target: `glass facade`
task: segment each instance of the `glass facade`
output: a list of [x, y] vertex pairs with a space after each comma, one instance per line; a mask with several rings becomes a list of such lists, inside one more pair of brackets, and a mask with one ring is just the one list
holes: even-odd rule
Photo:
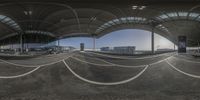
[[2, 15], [0, 15], [0, 21], [5, 24], [11, 27], [16, 30], [21, 30], [20, 26], [12, 19], [9, 17]]
[[156, 17], [157, 20], [162, 21], [170, 20], [177, 19], [193, 20], [200, 21], [200, 16], [199, 18], [200, 14], [199, 13], [191, 12], [169, 12], [171, 13], [166, 13], [162, 15]]
[[96, 31], [96, 33], [98, 33], [112, 26], [113, 26], [121, 24], [134, 24], [147, 23], [146, 20], [146, 18], [138, 17], [121, 17], [123, 18], [115, 19], [114, 19], [105, 23], [99, 27]]

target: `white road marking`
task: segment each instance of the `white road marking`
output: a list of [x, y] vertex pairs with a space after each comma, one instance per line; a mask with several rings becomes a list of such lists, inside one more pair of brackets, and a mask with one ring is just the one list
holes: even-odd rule
[[93, 54], [102, 56], [111, 58], [122, 59], [146, 59], [153, 58], [165, 55], [168, 55], [166, 54], [162, 54], [151, 56], [144, 57], [134, 58], [122, 57], [114, 56], [103, 54], [91, 52], [87, 52], [90, 53], [92, 53]]
[[114, 64], [98, 64], [90, 62], [88, 62], [84, 60], [82, 60], [76, 57], [69, 57], [81, 62], [86, 63], [93, 65], [102, 66], [114, 66]]
[[191, 74], [189, 73], [187, 73], [177, 68], [173, 65], [167, 60], [166, 59], [167, 64], [171, 66], [172, 68], [181, 73], [187, 76], [200, 79], [200, 76]]
[[22, 77], [30, 74], [36, 71], [40, 68], [42, 67], [40, 66], [38, 67], [37, 67], [34, 69], [30, 71], [23, 74], [12, 76], [0, 76], [0, 79], [10, 79]]
[[[95, 59], [103, 62], [108, 64], [113, 65], [113, 63], [111, 63], [102, 59], [96, 58], [96, 57], [93, 57], [92, 59]], [[91, 54], [86, 54], [88, 55], [91, 56]], [[76, 55], [76, 56], [80, 56], [80, 55]], [[83, 57], [87, 57], [87, 56], [83, 56]], [[90, 59], [91, 59], [91, 58]]]
[[55, 64], [69, 58], [71, 56], [68, 56], [68, 57], [59, 61], [50, 63], [48, 64], [46, 64], [38, 66], [34, 69], [30, 71], [23, 74], [12, 76], [0, 76], [0, 79], [10, 79], [22, 77], [30, 74], [36, 71], [40, 68], [46, 66]]
[[[41, 66], [41, 67], [49, 65], [52, 65], [62, 61], [63, 59], [61, 59], [61, 60], [50, 63], [38, 65], [26, 65], [18, 64], [6, 61], [7, 60], [0, 59], [0, 61], [1, 61], [8, 64], [21, 67], [36, 67]], [[69, 57], [68, 55], [67, 59]], [[65, 59], [67, 58], [63, 58]], [[70, 54], [69, 53], [69, 55], [70, 55]]]
[[124, 65], [115, 64], [111, 63], [113, 64], [98, 64], [85, 61], [84, 61], [80, 59], [75, 57], [70, 57], [78, 61], [86, 63], [93, 65], [102, 66], [111, 66], [122, 67], [126, 68], [124, 67], [129, 68], [133, 67], [131, 68], [141, 67], [145, 67], [146, 65], [130, 66]]
[[[41, 57], [33, 58], [33, 60], [39, 60], [42, 59], [40, 60], [45, 59], [51, 59], [56, 57], [61, 58], [62, 58], [63, 55], [66, 55], [68, 53], [61, 53], [59, 54], [55, 54], [43, 56]], [[61, 54], [62, 56], [60, 57]]]
[[7, 60], [0, 59], [0, 61], [1, 61], [8, 64], [16, 66], [25, 67], [39, 67], [35, 65], [36, 66], [28, 65], [23, 65], [10, 62], [6, 61]]
[[191, 63], [200, 63], [200, 61], [193, 61], [182, 58], [173, 57], [173, 58], [182, 60], [183, 61]]
[[[82, 62], [87, 63], [92, 65], [97, 65], [97, 66], [117, 66], [117, 67], [126, 67], [126, 68], [131, 68], [132, 67], [132, 68], [137, 68], [137, 67], [145, 67], [146, 65], [154, 65], [164, 61], [169, 58], [169, 57], [166, 58], [162, 60], [159, 60], [159, 61], [150, 64], [146, 64], [146, 65], [138, 65], [138, 66], [127, 66], [127, 65], [114, 64], [115, 63], [107, 62], [107, 61], [105, 61], [103, 59], [101, 59], [102, 61], [109, 63], [110, 65], [107, 64], [96, 64], [96, 63], [91, 63], [91, 62], [84, 61], [80, 59], [75, 57], [70, 57], [74, 59]], [[171, 57], [171, 56], [170, 56]]]
[[[36, 71], [40, 68], [44, 66], [52, 65], [62, 61], [72, 74], [79, 78], [80, 79], [84, 81], [92, 84], [103, 85], [115, 85], [127, 83], [137, 78], [143, 74], [149, 66], [155, 64], [159, 63], [165, 60], [166, 59], [162, 60], [161, 60], [155, 63], [150, 64], [150, 65], [146, 65], [144, 69], [139, 73], [133, 77], [129, 78], [129, 79], [117, 82], [112, 82], [108, 83], [100, 82], [92, 81], [84, 78], [75, 73], [68, 65], [68, 64], [64, 61], [70, 57], [72, 57], [73, 55], [70, 56], [70, 54], [67, 58], [54, 62], [50, 63], [37, 66], [35, 66], [36, 68], [26, 73], [18, 75], [12, 76], [0, 76], [0, 79], [9, 79], [22, 77], [30, 74]], [[24, 67], [27, 65], [21, 65]], [[15, 64], [13, 65], [17, 65], [19, 64]], [[4, 60], [3, 62], [5, 62]], [[10, 63], [9, 61], [8, 63]], [[6, 62], [7, 64], [7, 61]]]
[[174, 57], [172, 56], [174, 55], [170, 56], [162, 60], [149, 64], [150, 66], [155, 65], [164, 61], [165, 61], [171, 57]]
[[116, 82], [100, 82], [89, 80], [85, 78], [82, 77], [73, 71], [63, 59], [63, 62], [65, 65], [67, 69], [69, 69], [70, 72], [75, 76], [81, 80], [91, 84], [100, 85], [115, 85], [124, 84], [134, 80], [135, 79], [142, 75], [146, 70], [149, 66], [147, 65], [143, 70], [133, 77], [130, 78], [122, 81]]

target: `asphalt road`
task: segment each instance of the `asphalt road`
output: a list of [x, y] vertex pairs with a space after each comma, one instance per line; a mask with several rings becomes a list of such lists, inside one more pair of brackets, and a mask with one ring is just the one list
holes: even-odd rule
[[200, 59], [194, 58], [188, 55], [179, 55], [175, 53], [170, 53], [159, 55], [154, 56], [140, 57], [124, 57], [118, 56], [102, 55], [86, 52], [73, 52], [75, 53], [70, 53], [51, 55], [46, 55], [28, 59], [11, 59], [13, 60], [1, 59], [0, 62], [0, 100], [200, 100]]

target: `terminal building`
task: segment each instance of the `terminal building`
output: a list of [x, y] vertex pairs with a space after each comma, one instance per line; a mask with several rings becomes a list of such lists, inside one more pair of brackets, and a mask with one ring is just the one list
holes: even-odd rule
[[113, 52], [119, 54], [126, 54], [133, 55], [135, 52], [135, 46], [121, 46], [119, 47], [115, 47], [113, 48]]
[[112, 47], [114, 48], [108, 47], [104, 47], [100, 48], [101, 52], [109, 53], [118, 54], [124, 54], [131, 55], [135, 54], [135, 51], [136, 47], [134, 46], [119, 46], [117, 47]]
[[104, 52], [108, 52], [112, 50], [110, 47], [102, 47], [101, 46], [100, 51]]
[[176, 51], [174, 49], [164, 48], [160, 49], [157, 49], [158, 52], [169, 52]]

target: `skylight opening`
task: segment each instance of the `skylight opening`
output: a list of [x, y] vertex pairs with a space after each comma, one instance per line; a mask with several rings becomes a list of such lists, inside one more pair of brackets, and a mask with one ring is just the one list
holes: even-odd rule
[[125, 24], [140, 23], [145, 23], [146, 19], [147, 18], [137, 17], [123, 17], [118, 19], [114, 19], [112, 20], [107, 22], [99, 27], [96, 31], [97, 32], [103, 31], [105, 29], [112, 26], [120, 24]]
[[163, 19], [168, 19], [169, 17], [168, 16], [164, 14], [165, 15], [158, 16]]
[[199, 15], [200, 17], [200, 14], [196, 13], [190, 13], [189, 16], [190, 19], [194, 19], [198, 17]]
[[179, 17], [183, 17], [184, 18], [188, 16], [188, 12], [178, 12]]
[[13, 28], [13, 29], [20, 30], [20, 27], [19, 26], [15, 21], [8, 17], [3, 15], [0, 15], [0, 21], [5, 24]]

